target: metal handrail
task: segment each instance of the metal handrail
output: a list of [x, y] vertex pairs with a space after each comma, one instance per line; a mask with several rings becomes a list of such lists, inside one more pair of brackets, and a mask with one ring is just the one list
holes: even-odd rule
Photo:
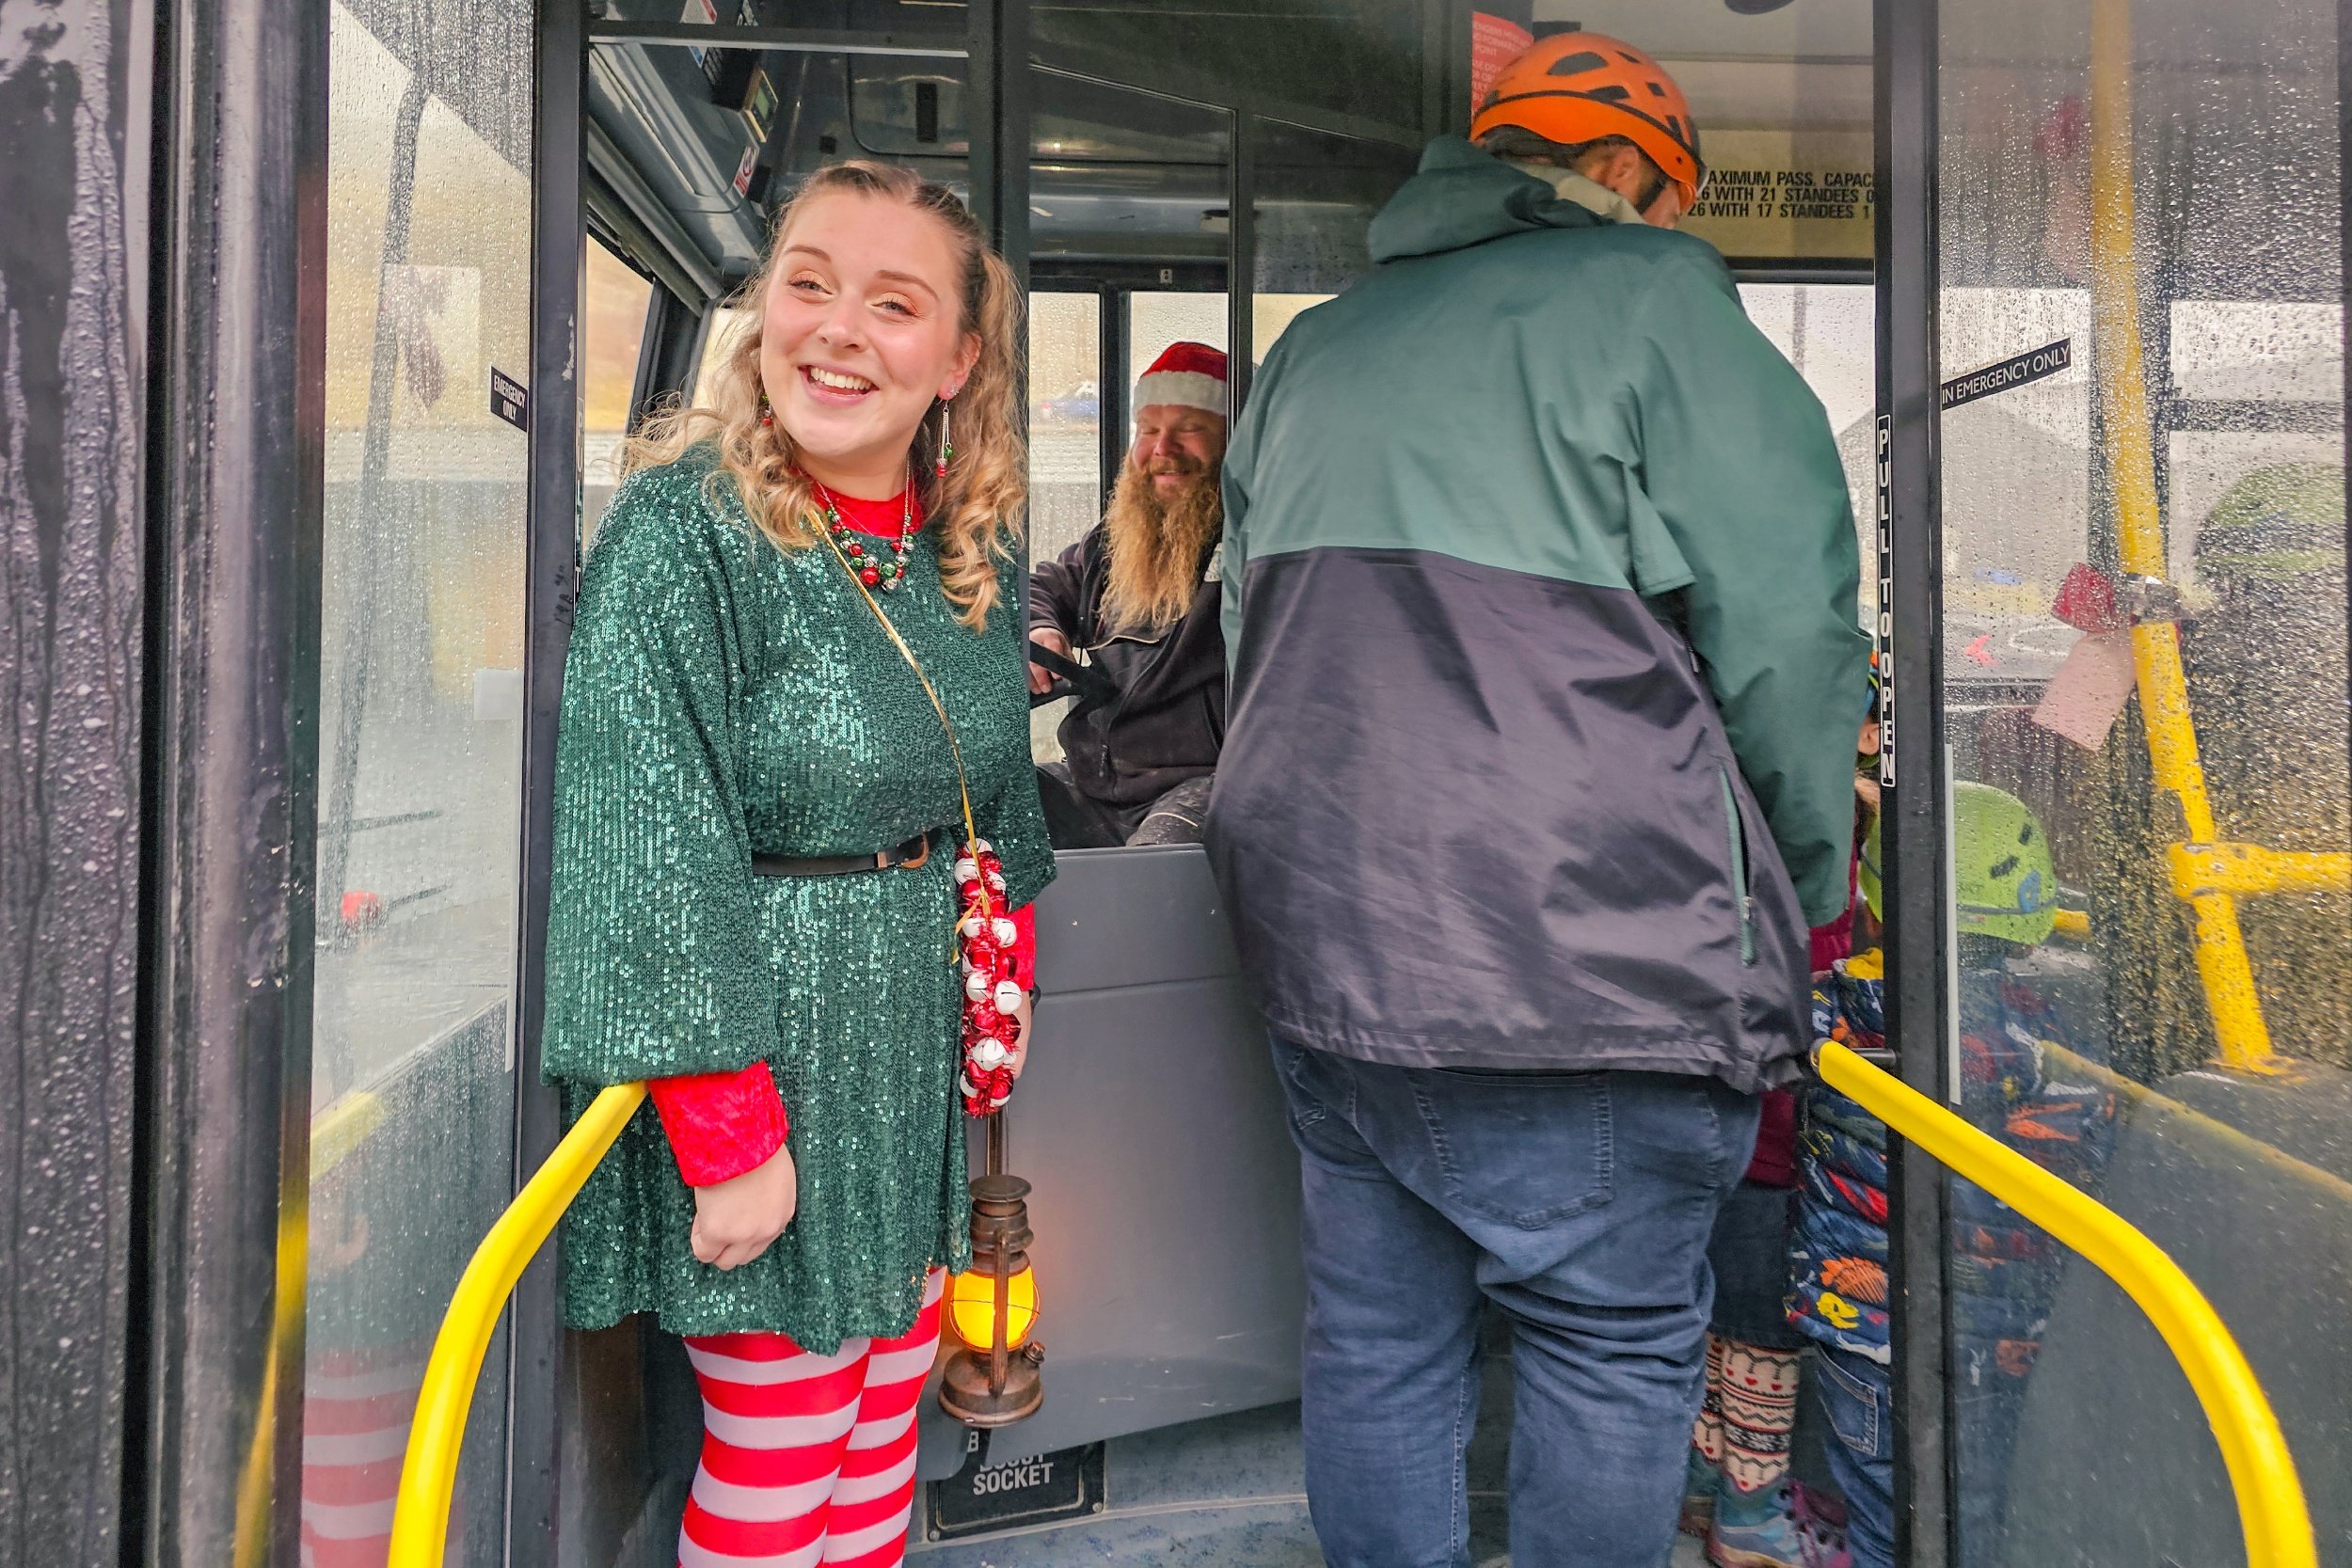
[[[1816, 1061], [1822, 1078], [1938, 1162], [1986, 1189], [2099, 1267], [2142, 1308], [2179, 1361], [2212, 1426], [2238, 1501], [2249, 1568], [2317, 1568], [2315, 1540], [2295, 1465], [2275, 1415], [2236, 1342], [2199, 1289], [2166, 1253], [2113, 1212], [1835, 1041], [1822, 1043]], [[387, 1568], [441, 1568], [460, 1447], [481, 1366], [501, 1312], [521, 1274], [645, 1097], [645, 1085], [639, 1082], [604, 1089], [486, 1235], [461, 1277], [428, 1362], [405, 1454]]]
[[596, 1165], [634, 1116], [648, 1091], [641, 1082], [603, 1089], [489, 1230], [461, 1276], [428, 1360], [404, 1460], [389, 1544], [388, 1568], [441, 1568], [460, 1449], [479, 1371], [499, 1318], [519, 1277]]
[[1822, 1042], [1816, 1058], [1820, 1076], [1931, 1158], [1989, 1192], [2090, 1261], [2128, 1294], [2151, 1321], [2185, 1373], [2217, 1438], [2238, 1504], [2249, 1568], [2317, 1568], [2315, 1539], [2296, 1467], [2275, 1413], [2236, 1342], [2201, 1291], [2165, 1252], [2115, 1212], [1840, 1044]]

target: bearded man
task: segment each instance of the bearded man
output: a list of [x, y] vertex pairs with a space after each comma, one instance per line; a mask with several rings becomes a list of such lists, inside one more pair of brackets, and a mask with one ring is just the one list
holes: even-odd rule
[[1197, 842], [1225, 728], [1226, 679], [1220, 590], [1213, 565], [1224, 524], [1220, 483], [1228, 418], [1226, 356], [1204, 344], [1178, 341], [1161, 355], [1135, 388], [1136, 437], [1103, 522], [1054, 561], [1032, 568], [1030, 593], [1031, 689], [1041, 694], [1067, 679], [1078, 699], [1058, 728], [1066, 760], [1041, 768], [1041, 787], [1053, 841], [1062, 848]]

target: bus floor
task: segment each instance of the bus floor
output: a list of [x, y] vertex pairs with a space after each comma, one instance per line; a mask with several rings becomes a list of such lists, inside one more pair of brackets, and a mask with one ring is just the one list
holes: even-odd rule
[[[957, 1541], [926, 1542], [919, 1516], [910, 1544], [910, 1561], [925, 1568], [1320, 1568], [1324, 1561], [1310, 1523], [1304, 1491], [1298, 1406], [1293, 1402], [1110, 1441], [1104, 1459], [1105, 1509], [1089, 1518]], [[1510, 1419], [1509, 1354], [1490, 1353], [1484, 1365], [1481, 1418], [1470, 1448], [1471, 1561], [1478, 1568], [1508, 1568], [1504, 1483]], [[1678, 1535], [1671, 1568], [1706, 1568], [1700, 1542]], [[1800, 1435], [1800, 1469], [1812, 1469], [1805, 1462], [1808, 1433]]]

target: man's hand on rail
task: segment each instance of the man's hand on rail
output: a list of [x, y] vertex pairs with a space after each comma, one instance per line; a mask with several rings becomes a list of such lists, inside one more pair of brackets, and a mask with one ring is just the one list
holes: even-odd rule
[[757, 1167], [729, 1180], [694, 1189], [696, 1212], [690, 1241], [697, 1259], [728, 1271], [759, 1258], [788, 1225], [797, 1208], [797, 1169], [787, 1145]]

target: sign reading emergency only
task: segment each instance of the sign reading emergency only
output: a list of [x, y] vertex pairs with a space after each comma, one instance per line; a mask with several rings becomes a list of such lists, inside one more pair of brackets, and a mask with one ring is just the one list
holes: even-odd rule
[[1941, 383], [1939, 407], [1945, 410], [2053, 375], [2072, 366], [2071, 337]]

